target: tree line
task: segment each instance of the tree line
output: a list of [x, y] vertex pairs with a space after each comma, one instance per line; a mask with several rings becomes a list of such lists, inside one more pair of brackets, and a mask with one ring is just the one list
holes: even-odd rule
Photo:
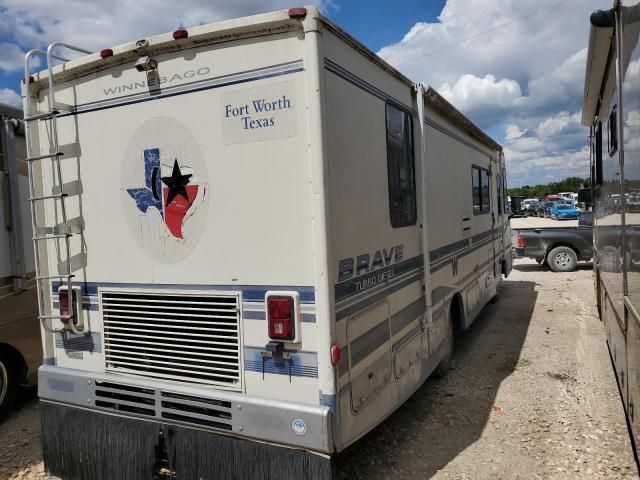
[[516, 196], [528, 198], [537, 198], [559, 193], [560, 192], [578, 192], [579, 189], [584, 186], [588, 186], [589, 182], [590, 182], [588, 178], [575, 177], [569, 177], [557, 182], [553, 182], [546, 184], [540, 184], [532, 186], [526, 185], [516, 188], [507, 188], [508, 195], [512, 197]]

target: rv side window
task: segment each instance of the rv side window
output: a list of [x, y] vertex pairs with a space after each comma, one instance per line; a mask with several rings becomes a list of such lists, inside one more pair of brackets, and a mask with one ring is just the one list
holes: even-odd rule
[[473, 208], [474, 214], [480, 214], [489, 213], [490, 208], [489, 171], [483, 168], [474, 166], [472, 168], [472, 186]]
[[396, 228], [415, 224], [417, 215], [416, 202], [415, 173], [414, 165], [412, 119], [409, 114], [387, 103], [386, 108], [387, 153], [389, 199], [390, 217], [392, 226]]
[[609, 116], [608, 123], [608, 151], [609, 155], [613, 155], [617, 150], [618, 147], [617, 142], [617, 106], [614, 106], [611, 111]]
[[595, 170], [594, 185], [598, 186], [602, 185], [603, 181], [603, 172], [602, 149], [602, 123], [598, 120], [595, 132], [595, 143], [594, 147], [595, 163]]

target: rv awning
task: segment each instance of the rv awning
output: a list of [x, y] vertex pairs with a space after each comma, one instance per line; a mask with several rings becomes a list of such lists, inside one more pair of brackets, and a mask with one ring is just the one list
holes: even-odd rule
[[594, 12], [591, 16], [591, 24], [585, 78], [582, 117], [582, 124], [585, 126], [591, 126], [594, 121], [600, 99], [600, 95], [609, 57], [609, 52], [611, 45], [614, 30], [613, 25], [614, 12], [610, 11], [600, 11]]

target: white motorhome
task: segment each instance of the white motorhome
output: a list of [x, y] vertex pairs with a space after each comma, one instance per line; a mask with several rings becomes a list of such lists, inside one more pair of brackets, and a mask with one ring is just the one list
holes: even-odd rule
[[42, 359], [42, 354], [35, 285], [33, 279], [34, 265], [28, 207], [28, 184], [26, 163], [24, 162], [25, 152], [24, 130], [22, 122], [22, 111], [0, 103], [0, 174], [2, 178], [0, 185], [0, 195], [3, 207], [0, 211], [0, 292], [0, 421], [10, 414], [21, 384], [31, 385], [35, 384], [37, 371]]
[[[503, 149], [432, 89], [416, 85], [309, 6], [216, 23], [139, 40], [54, 65], [72, 46], [58, 43], [27, 55], [24, 92], [29, 144], [41, 314], [44, 325], [45, 366], [40, 369], [44, 456], [47, 470], [66, 479], [151, 478], [161, 467], [181, 478], [323, 478], [330, 475], [331, 457], [373, 429], [414, 393], [430, 374], [447, 372], [454, 332], [467, 328], [490, 299], [497, 295], [511, 267], [510, 229], [507, 214]], [[36, 55], [47, 55], [49, 68], [30, 77], [29, 61]]]

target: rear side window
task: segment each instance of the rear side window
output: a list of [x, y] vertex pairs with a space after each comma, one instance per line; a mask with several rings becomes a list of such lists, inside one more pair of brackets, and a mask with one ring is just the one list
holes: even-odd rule
[[609, 155], [613, 155], [617, 151], [618, 147], [617, 136], [617, 106], [614, 106], [611, 111], [608, 120], [608, 130], [607, 128], [608, 136], [608, 151]]
[[473, 208], [474, 214], [482, 214], [490, 212], [490, 200], [489, 177], [489, 171], [481, 167], [473, 166], [472, 169], [472, 190]]
[[409, 114], [387, 103], [386, 108], [387, 154], [389, 202], [391, 225], [396, 228], [415, 224], [417, 219], [415, 177], [412, 120]]

